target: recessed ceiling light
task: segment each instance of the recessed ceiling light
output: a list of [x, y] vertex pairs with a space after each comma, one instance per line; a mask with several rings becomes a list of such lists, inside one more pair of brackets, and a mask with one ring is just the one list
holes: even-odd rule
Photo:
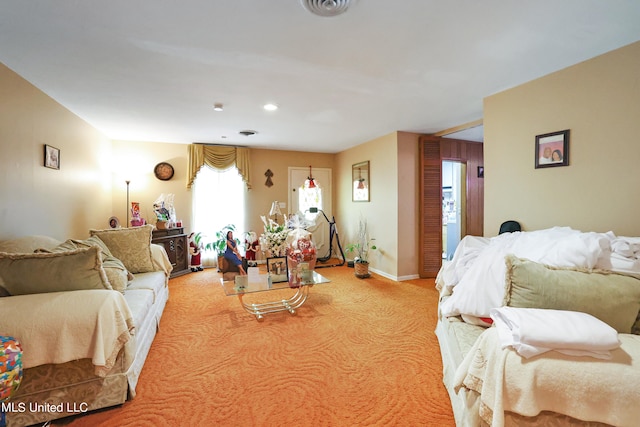
[[264, 105], [263, 108], [268, 111], [274, 111], [278, 109], [278, 105], [272, 103], [268, 103]]
[[223, 111], [223, 104], [221, 103], [215, 103], [214, 106], [214, 111]]

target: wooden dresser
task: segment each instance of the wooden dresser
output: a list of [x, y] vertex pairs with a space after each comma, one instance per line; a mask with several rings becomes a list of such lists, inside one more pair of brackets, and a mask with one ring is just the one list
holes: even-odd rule
[[186, 274], [190, 272], [189, 267], [189, 252], [188, 239], [183, 228], [170, 228], [172, 229], [154, 230], [152, 233], [152, 243], [162, 245], [165, 249], [170, 261], [173, 266], [173, 270], [170, 277], [172, 278]]

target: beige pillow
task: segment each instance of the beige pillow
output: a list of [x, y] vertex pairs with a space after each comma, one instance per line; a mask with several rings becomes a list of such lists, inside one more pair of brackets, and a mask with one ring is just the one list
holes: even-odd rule
[[102, 265], [101, 250], [98, 246], [89, 248], [55, 253], [40, 253], [20, 254], [0, 253], [0, 285], [11, 295], [18, 295], [91, 289], [112, 289], [109, 283]]
[[505, 305], [513, 307], [554, 309], [576, 311], [590, 314], [610, 325], [620, 333], [630, 333], [640, 310], [640, 280], [633, 277], [599, 270], [591, 272], [551, 267], [510, 255], [505, 258], [507, 269], [506, 280]]
[[90, 230], [91, 236], [97, 236], [105, 243], [115, 258], [121, 260], [128, 271], [132, 273], [141, 273], [154, 271], [151, 249], [152, 225], [138, 227], [117, 229], [99, 230]]
[[108, 280], [112, 288], [124, 293], [129, 281], [129, 274], [122, 262], [113, 256], [103, 241], [97, 236], [92, 236], [85, 240], [69, 239], [51, 250], [39, 249], [38, 252], [60, 252], [74, 250], [82, 248], [88, 248], [92, 246], [99, 246], [102, 250], [102, 260], [104, 269]]
[[13, 253], [32, 253], [38, 248], [52, 248], [60, 244], [60, 241], [48, 236], [36, 235], [26, 236], [8, 240], [0, 241], [0, 252]]

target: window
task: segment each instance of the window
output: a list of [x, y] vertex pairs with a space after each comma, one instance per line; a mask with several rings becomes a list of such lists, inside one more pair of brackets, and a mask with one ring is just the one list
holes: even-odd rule
[[299, 212], [303, 212], [306, 220], [314, 220], [318, 214], [309, 212], [309, 208], [315, 207], [319, 210], [323, 210], [322, 190], [321, 186], [316, 179], [306, 179], [304, 183], [299, 187], [298, 208]]
[[[209, 242], [213, 240], [217, 231], [229, 224], [235, 225], [236, 229], [234, 236], [242, 241], [245, 227], [245, 185], [235, 166], [223, 171], [204, 166], [198, 172], [193, 185], [193, 228], [195, 232], [200, 232], [204, 235], [203, 242]], [[202, 265], [211, 265], [212, 258], [216, 255], [212, 252], [207, 251], [203, 253]]]

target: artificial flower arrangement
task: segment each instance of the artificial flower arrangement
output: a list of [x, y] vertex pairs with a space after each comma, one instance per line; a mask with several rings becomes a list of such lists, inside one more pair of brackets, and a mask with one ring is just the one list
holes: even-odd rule
[[264, 224], [264, 232], [260, 237], [260, 247], [265, 251], [271, 252], [272, 256], [284, 256], [286, 251], [286, 241], [289, 231], [286, 227], [287, 220], [286, 216], [283, 224], [280, 224], [269, 218], [267, 222], [266, 216], [260, 216]]

